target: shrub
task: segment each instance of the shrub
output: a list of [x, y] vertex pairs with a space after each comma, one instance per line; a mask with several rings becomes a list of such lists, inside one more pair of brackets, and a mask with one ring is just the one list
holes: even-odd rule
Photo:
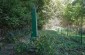
[[55, 38], [46, 36], [40, 36], [37, 40], [36, 42], [35, 40], [35, 45], [38, 50], [37, 53], [38, 51], [38, 55], [56, 55], [55, 40]]
[[10, 30], [6, 32], [4, 36], [6, 36], [4, 38], [4, 42], [7, 43], [17, 43], [18, 42], [22, 39], [30, 38], [31, 33], [29, 32], [31, 32], [28, 27], [25, 27], [22, 29]]
[[15, 54], [17, 55], [21, 55], [28, 54], [28, 49], [29, 51], [28, 46], [29, 48], [28, 44], [22, 43], [18, 43], [17, 45], [16, 43], [15, 50]]
[[[0, 27], [4, 26], [8, 28], [12, 28], [23, 27], [23, 25], [28, 25], [26, 24], [30, 25], [31, 17], [30, 19], [31, 14], [30, 16], [30, 11], [27, 7], [27, 4], [22, 5], [24, 1], [25, 2], [26, 1], [14, 0], [9, 1], [11, 0], [0, 0]], [[30, 8], [30, 7], [29, 6], [29, 8]]]
[[14, 29], [13, 28], [17, 29], [15, 28], [21, 28], [25, 26], [30, 26], [31, 29], [31, 18], [32, 20], [31, 15], [31, 9], [33, 6], [34, 3], [36, 7], [37, 5], [37, 12], [39, 16], [38, 21], [39, 26], [38, 24], [38, 26], [41, 30], [42, 26], [46, 23], [44, 21], [46, 20], [43, 13], [42, 14], [43, 7], [45, 2], [42, 0], [41, 1], [41, 2], [38, 0], [28, 0], [30, 1], [26, 0], [10, 0], [12, 1], [8, 0], [0, 0], [0, 28], [4, 26], [5, 26], [5, 27], [10, 29], [10, 28]]
[[20, 42], [16, 44], [14, 50], [15, 48], [15, 54], [18, 55], [37, 55], [37, 51], [36, 53], [37, 49], [34, 47], [33, 46], [31, 43], [26, 43]]

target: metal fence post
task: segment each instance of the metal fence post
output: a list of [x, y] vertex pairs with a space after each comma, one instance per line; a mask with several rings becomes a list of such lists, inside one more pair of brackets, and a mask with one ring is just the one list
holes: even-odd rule
[[32, 9], [32, 36], [30, 37], [37, 37], [38, 36], [38, 32], [37, 29], [38, 31], [37, 24], [37, 15], [35, 5]]

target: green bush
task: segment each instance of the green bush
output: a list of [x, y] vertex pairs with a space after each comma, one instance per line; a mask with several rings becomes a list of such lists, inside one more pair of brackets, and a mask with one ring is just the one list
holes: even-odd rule
[[21, 55], [28, 54], [29, 49], [27, 48], [29, 48], [28, 44], [22, 43], [18, 43], [17, 45], [16, 43], [15, 50], [15, 54], [17, 55]]
[[41, 30], [42, 26], [46, 23], [44, 21], [46, 20], [44, 16], [43, 12], [42, 12], [45, 1], [41, 0], [42, 1], [36, 0], [28, 0], [30, 1], [26, 0], [0, 0], [0, 27], [4, 27], [3, 26], [10, 29], [10, 28], [14, 29], [12, 28], [21, 28], [25, 26], [30, 26], [31, 28], [31, 18], [32, 20], [31, 15], [31, 10], [33, 6], [34, 3], [37, 8], [37, 12], [39, 17], [38, 18], [38, 26]]
[[[8, 28], [13, 28], [22, 27], [24, 25], [30, 25], [31, 23], [30, 24], [31, 20], [30, 10], [31, 9], [26, 8], [29, 6], [26, 4], [23, 5], [23, 2], [27, 3], [25, 2], [27, 1], [15, 0], [0, 0], [0, 27], [4, 26]], [[30, 8], [30, 5], [29, 7]]]
[[37, 51], [36, 47], [33, 47], [33, 46], [30, 41], [30, 43], [18, 42], [20, 43], [15, 44], [15, 48], [13, 49], [16, 51], [14, 51], [16, 55], [37, 55]]
[[38, 55], [56, 55], [55, 40], [55, 38], [46, 36], [42, 36], [38, 38], [36, 42], [35, 40], [35, 45], [38, 50], [38, 52], [37, 50]]
[[22, 29], [10, 30], [6, 32], [4, 36], [5, 36], [3, 41], [5, 42], [3, 43], [16, 43], [20, 41], [20, 39], [24, 38], [22, 39], [26, 38], [30, 38], [31, 32], [28, 27], [25, 27]]

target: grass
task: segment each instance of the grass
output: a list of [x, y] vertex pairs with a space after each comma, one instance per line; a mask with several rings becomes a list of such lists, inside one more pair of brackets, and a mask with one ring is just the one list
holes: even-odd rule
[[[75, 32], [68, 32], [68, 36], [67, 34], [66, 31], [58, 32], [58, 31], [53, 31], [53, 30], [40, 30], [38, 33], [39, 33], [39, 37], [38, 37], [38, 40], [39, 42], [36, 42], [37, 44], [34, 45], [38, 45], [36, 47], [40, 48], [40, 49], [38, 53], [39, 53], [39, 52], [43, 54], [39, 54], [39, 55], [85, 55], [85, 35], [83, 35], [83, 37], [82, 37], [82, 45], [81, 45], [81, 36], [80, 35], [76, 35], [76, 33]], [[22, 48], [25, 49], [25, 51], [23, 50], [23, 52], [26, 52], [26, 50], [29, 50], [29, 49], [27, 49], [27, 47], [30, 48], [29, 46], [32, 44], [29, 44], [29, 46], [26, 45], [25, 44], [23, 45], [21, 44], [21, 47], [18, 48], [16, 48], [19, 49], [20, 51], [22, 51]], [[27, 41], [26, 44], [27, 44], [28, 41], [27, 36], [25, 41]], [[20, 44], [18, 44], [20, 46]], [[27, 46], [27, 47], [24, 46]], [[70, 33], [70, 34], [69, 33]], [[14, 35], [15, 36], [15, 35]], [[41, 52], [40, 52], [41, 51]], [[22, 53], [22, 52], [21, 53]]]
[[[61, 33], [61, 35], [59, 32], [51, 30], [45, 30], [43, 31], [39, 31], [39, 35], [43, 35], [48, 36], [47, 40], [50, 38], [55, 38], [56, 42], [55, 43], [56, 52], [58, 52], [55, 54], [60, 55], [85, 55], [85, 35], [83, 35], [83, 36], [82, 40], [83, 38], [82, 45], [81, 44], [81, 37], [78, 35], [72, 35], [66, 36], [66, 35]], [[51, 45], [51, 44], [50, 43], [50, 45]]]

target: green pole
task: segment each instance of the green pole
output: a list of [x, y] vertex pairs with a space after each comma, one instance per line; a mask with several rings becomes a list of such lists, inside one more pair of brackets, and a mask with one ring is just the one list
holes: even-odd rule
[[[83, 37], [83, 33], [82, 35], [83, 31], [83, 17], [84, 19], [83, 14], [82, 12], [81, 23], [81, 44], [82, 46]], [[83, 0], [82, 4], [83, 3], [82, 7], [84, 10], [85, 6], [85, 0]]]
[[38, 32], [37, 29], [38, 31], [37, 24], [37, 15], [35, 5], [32, 9], [32, 36], [30, 37], [37, 37], [38, 36]]

